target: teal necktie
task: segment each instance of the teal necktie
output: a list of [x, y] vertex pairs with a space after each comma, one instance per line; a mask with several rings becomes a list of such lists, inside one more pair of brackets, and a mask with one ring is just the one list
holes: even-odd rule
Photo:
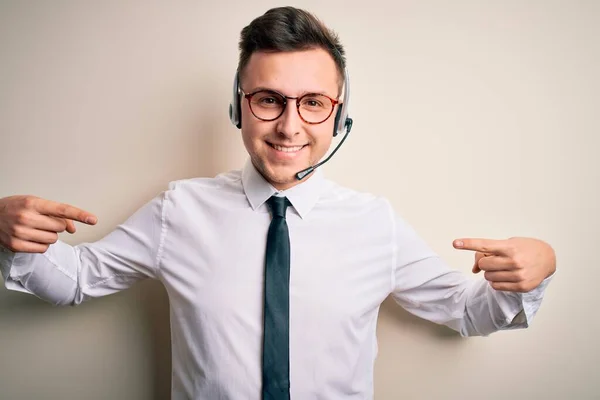
[[273, 196], [267, 202], [272, 214], [272, 218], [267, 238], [265, 270], [264, 305], [264, 320], [263, 365], [263, 400], [290, 400], [289, 390], [290, 386], [289, 375], [289, 290], [290, 268], [290, 245], [288, 228], [285, 217], [287, 208], [290, 203], [287, 198]]

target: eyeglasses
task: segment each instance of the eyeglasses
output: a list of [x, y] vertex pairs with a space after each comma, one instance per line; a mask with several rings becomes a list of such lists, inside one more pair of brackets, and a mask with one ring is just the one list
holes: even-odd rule
[[274, 90], [266, 90], [262, 89], [251, 93], [245, 93], [240, 87], [239, 91], [248, 101], [251, 112], [258, 119], [264, 121], [273, 121], [279, 118], [284, 112], [287, 105], [287, 100], [296, 100], [296, 106], [298, 114], [303, 121], [309, 124], [319, 124], [325, 122], [331, 115], [335, 106], [340, 103], [339, 101], [323, 94], [309, 93], [299, 97], [286, 96]]

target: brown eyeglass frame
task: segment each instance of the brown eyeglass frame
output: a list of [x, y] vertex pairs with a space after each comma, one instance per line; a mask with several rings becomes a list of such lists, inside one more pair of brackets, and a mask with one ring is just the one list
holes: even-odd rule
[[[257, 90], [251, 93], [245, 93], [242, 88], [238, 88], [239, 93], [243, 95], [244, 98], [248, 100], [250, 110], [254, 116], [258, 119], [262, 121], [268, 122], [273, 121], [281, 117], [284, 113], [287, 106], [287, 100], [296, 100], [296, 106], [297, 112], [302, 121], [306, 123], [311, 125], [315, 125], [323, 123], [328, 120], [331, 116], [336, 105], [340, 104], [340, 101], [332, 98], [324, 94], [320, 93], [308, 93], [302, 96], [298, 97], [287, 96], [277, 91], [269, 89], [263, 89]], [[270, 119], [266, 119], [258, 117], [255, 113], [252, 107], [251, 102], [252, 97], [259, 92], [270, 92], [278, 95], [282, 97], [284, 101], [281, 113], [277, 117]], [[304, 119], [300, 112], [300, 101], [304, 98], [312, 95], [312, 96], [316, 95], [323, 96], [327, 98], [332, 102], [332, 106], [330, 112], [326, 118], [319, 122], [310, 122]]]

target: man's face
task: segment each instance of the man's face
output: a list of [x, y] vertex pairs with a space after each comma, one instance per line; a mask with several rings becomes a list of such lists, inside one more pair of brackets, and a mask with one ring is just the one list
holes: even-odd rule
[[[295, 100], [289, 100], [281, 116], [273, 121], [263, 121], [254, 116], [250, 108], [248, 100], [241, 97], [242, 133], [244, 144], [254, 165], [267, 181], [280, 190], [285, 190], [300, 182], [295, 177], [296, 173], [316, 163], [325, 155], [331, 144], [337, 104], [327, 121], [319, 124], [309, 124], [303, 121], [298, 113]], [[241, 88], [246, 93], [252, 93], [260, 89], [270, 89], [287, 96], [298, 97], [308, 93], [322, 93], [334, 99], [338, 99], [338, 89], [339, 75], [333, 58], [323, 49], [313, 49], [303, 51], [267, 53], [258, 51], [252, 55], [241, 77]]]

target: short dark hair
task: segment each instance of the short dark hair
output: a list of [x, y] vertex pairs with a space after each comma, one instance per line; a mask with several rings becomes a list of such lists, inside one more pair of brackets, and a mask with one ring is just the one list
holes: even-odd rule
[[288, 6], [269, 9], [265, 14], [255, 19], [241, 31], [239, 46], [240, 54], [237, 72], [241, 75], [248, 63], [252, 54], [259, 51], [268, 52], [282, 52], [304, 50], [315, 48], [321, 48], [327, 51], [332, 57], [337, 67], [340, 78], [339, 84], [340, 88], [345, 77], [345, 70], [346, 62], [344, 49], [336, 33], [327, 27], [314, 15], [304, 10]]

